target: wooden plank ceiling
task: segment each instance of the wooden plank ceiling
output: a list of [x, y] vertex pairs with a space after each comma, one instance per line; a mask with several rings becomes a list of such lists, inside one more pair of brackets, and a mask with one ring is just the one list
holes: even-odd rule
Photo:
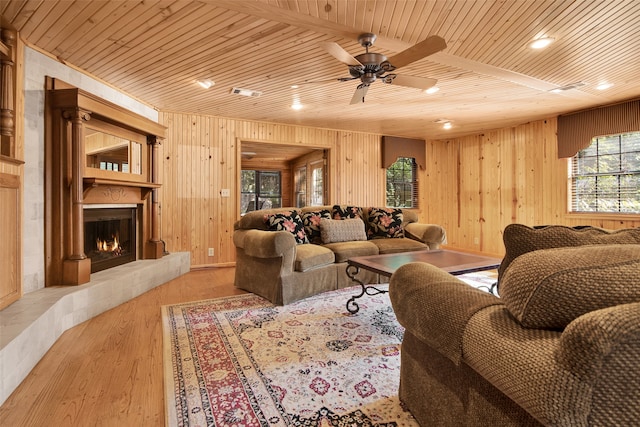
[[[203, 114], [430, 139], [445, 139], [511, 125], [640, 96], [640, 2], [636, 0], [395, 0], [147, 0], [137, 1], [93, 0], [3, 0], [0, 6], [3, 20], [17, 29], [26, 43], [71, 65], [80, 68], [160, 110]], [[371, 85], [364, 104], [348, 104], [359, 81], [340, 82], [336, 79], [349, 76], [347, 67], [323, 50], [321, 42], [334, 41], [354, 56], [365, 51], [356, 38], [363, 32], [373, 32], [379, 37], [371, 50], [391, 56], [434, 34], [443, 37], [448, 47], [443, 51], [400, 68], [396, 73], [438, 79], [439, 92], [429, 95], [417, 89], [386, 85], [378, 81]], [[528, 42], [544, 36], [555, 37], [555, 43], [541, 51], [529, 49]], [[260, 97], [245, 97], [230, 93], [233, 87], [262, 92]], [[557, 94], [549, 89], [584, 81], [584, 86]], [[199, 79], [211, 79], [216, 85], [206, 90], [195, 83]], [[595, 89], [603, 81], [615, 84], [608, 91]], [[453, 128], [444, 131], [440, 120], [452, 120]], [[304, 106], [297, 112], [289, 107], [296, 99]]]

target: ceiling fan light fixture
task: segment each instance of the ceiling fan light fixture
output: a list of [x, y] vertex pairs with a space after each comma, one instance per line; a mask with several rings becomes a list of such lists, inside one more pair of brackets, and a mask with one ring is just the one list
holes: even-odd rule
[[196, 81], [202, 88], [207, 89], [212, 88], [210, 87], [214, 86], [215, 82], [210, 79], [200, 79]]
[[542, 49], [547, 47], [556, 40], [552, 37], [544, 37], [535, 40], [530, 43], [529, 47], [533, 49]]

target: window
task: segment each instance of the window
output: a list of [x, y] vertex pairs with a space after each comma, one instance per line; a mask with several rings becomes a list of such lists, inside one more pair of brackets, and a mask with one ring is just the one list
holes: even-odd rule
[[414, 208], [418, 207], [417, 165], [414, 157], [398, 157], [396, 161], [387, 170], [386, 177], [386, 198], [388, 207]]
[[296, 207], [315, 206], [322, 206], [324, 202], [325, 185], [324, 184], [324, 174], [325, 154], [322, 150], [318, 150], [317, 152], [298, 158], [294, 166], [295, 170], [294, 180], [296, 201]]
[[572, 158], [570, 174], [571, 196], [571, 210], [575, 212], [624, 213], [640, 213], [640, 132], [632, 132], [593, 138], [591, 145], [585, 149], [580, 151]]
[[252, 170], [241, 170], [241, 212], [244, 213], [256, 210], [281, 207], [281, 177], [280, 172]]
[[296, 196], [296, 207], [302, 208], [306, 206], [306, 182], [307, 170], [306, 166], [302, 166], [296, 170], [295, 178]]
[[311, 206], [319, 206], [323, 204], [324, 197], [323, 176], [324, 174], [323, 161], [311, 163], [311, 171], [312, 169], [311, 178]]

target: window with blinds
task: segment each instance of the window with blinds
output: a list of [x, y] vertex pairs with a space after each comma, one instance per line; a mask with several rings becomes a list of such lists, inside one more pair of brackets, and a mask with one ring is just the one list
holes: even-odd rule
[[418, 195], [417, 164], [415, 158], [411, 157], [400, 157], [386, 170], [386, 201], [387, 207], [412, 208], [418, 208]]
[[590, 146], [580, 151], [572, 158], [570, 174], [571, 196], [571, 211], [577, 212], [619, 213], [640, 214], [640, 132], [632, 132], [593, 138]]

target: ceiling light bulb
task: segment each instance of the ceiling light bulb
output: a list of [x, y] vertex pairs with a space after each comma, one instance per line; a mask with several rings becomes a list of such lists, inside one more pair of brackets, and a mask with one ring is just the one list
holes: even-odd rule
[[303, 108], [302, 104], [298, 103], [299, 102], [294, 102], [291, 106], [291, 108], [295, 110], [299, 110]]
[[610, 88], [614, 85], [611, 83], [602, 83], [597, 86], [596, 87], [597, 90], [605, 90]]
[[437, 92], [440, 90], [439, 87], [435, 86], [433, 86], [430, 88], [425, 90], [425, 93], [430, 94], [436, 93]]
[[451, 129], [452, 127], [452, 126], [451, 122], [446, 122], [443, 124], [443, 128], [446, 129]]
[[292, 90], [293, 89], [296, 89], [300, 86], [296, 85], [291, 85]]
[[207, 79], [205, 80], [197, 80], [197, 82], [202, 88], [207, 89], [208, 89], [214, 85], [214, 82], [211, 80]]
[[551, 37], [544, 37], [546, 38], [542, 38], [535, 40], [529, 44], [529, 47], [535, 49], [540, 49], [544, 48], [548, 46], [555, 41], [555, 39]]

